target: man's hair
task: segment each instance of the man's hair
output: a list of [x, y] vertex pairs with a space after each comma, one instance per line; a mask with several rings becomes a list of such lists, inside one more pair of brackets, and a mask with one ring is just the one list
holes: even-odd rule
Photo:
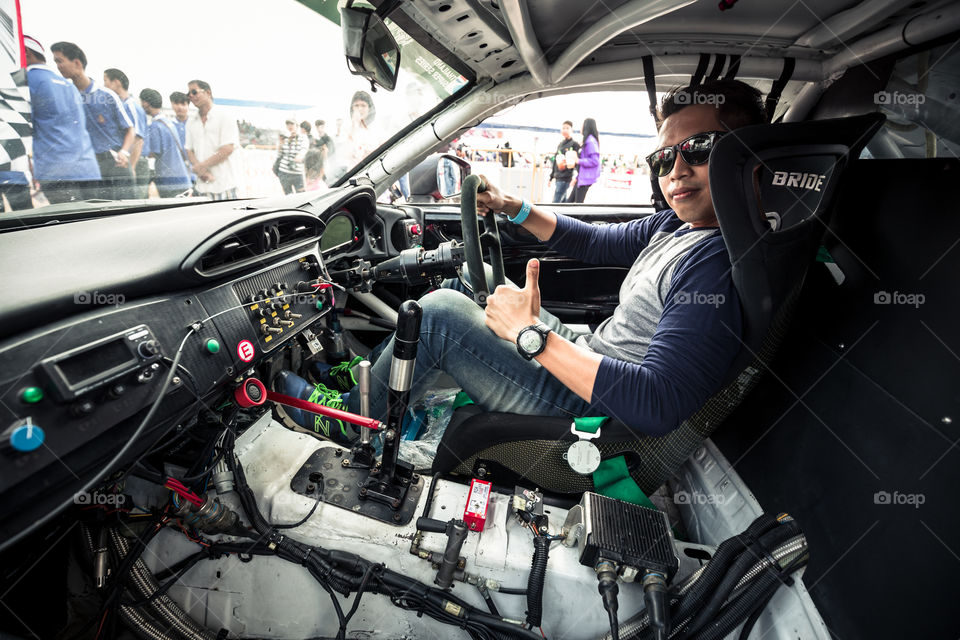
[[753, 124], [764, 124], [767, 120], [767, 112], [763, 102], [763, 96], [758, 89], [738, 80], [709, 80], [696, 86], [674, 87], [664, 96], [657, 114], [657, 129], [659, 130], [665, 120], [674, 114], [690, 106], [704, 104], [715, 107], [718, 111], [717, 116], [727, 129], [735, 129]]
[[189, 104], [189, 99], [187, 95], [183, 92], [175, 91], [170, 94], [169, 99], [172, 104]]
[[314, 126], [321, 127], [326, 125], [324, 124], [326, 124], [324, 120], [316, 120], [314, 124], [316, 125]]
[[312, 128], [310, 122], [306, 120], [305, 120], [300, 123], [300, 128], [302, 129], [308, 134], [310, 133]]
[[146, 88], [141, 91], [139, 95], [140, 99], [148, 104], [152, 108], [156, 108], [158, 109], [162, 107], [162, 96], [157, 90]]
[[118, 69], [114, 68], [109, 68], [104, 71], [104, 75], [112, 81], [119, 81], [124, 91], [129, 90], [129, 80], [125, 73]]
[[76, 44], [69, 42], [63, 41], [52, 44], [50, 48], [55, 53], [59, 52], [72, 61], [79, 60], [83, 68], [85, 69], [87, 65], [87, 59], [83, 51]]
[[725, 127], [730, 130], [749, 125], [765, 123], [767, 121], [765, 108], [761, 92], [757, 89], [743, 82], [737, 80], [717, 79], [694, 86], [676, 87], [664, 95], [658, 112], [657, 125], [658, 130], [665, 119], [689, 106], [700, 104], [711, 105], [718, 109], [718, 118]]
[[561, 124], [570, 126], [571, 128], [574, 126], [572, 121], [570, 120], [566, 120]]
[[202, 80], [195, 79], [188, 82], [188, 86], [191, 84], [195, 84], [200, 89], [211, 93], [212, 95], [212, 90], [210, 84]]

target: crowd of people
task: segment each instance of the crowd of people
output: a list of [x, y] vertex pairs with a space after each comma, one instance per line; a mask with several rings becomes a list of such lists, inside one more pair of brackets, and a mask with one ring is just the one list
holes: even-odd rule
[[[270, 136], [249, 123], [237, 121], [214, 103], [213, 87], [202, 79], [188, 81], [185, 92], [175, 91], [165, 98], [174, 116], [165, 115], [163, 94], [149, 87], [132, 96], [128, 74], [117, 68], [106, 69], [101, 80], [87, 74], [87, 58], [80, 46], [71, 42], [56, 42], [47, 49], [33, 37], [25, 36], [26, 84], [30, 94], [33, 130], [32, 152], [19, 169], [0, 173], [0, 189], [10, 209], [23, 210], [45, 202], [56, 204], [96, 199], [113, 200], [199, 196], [212, 200], [236, 199], [243, 174], [239, 152], [242, 132], [249, 144], [262, 145]], [[288, 120], [276, 146], [277, 154], [274, 170], [284, 194], [322, 189], [372, 152], [384, 138], [373, 128], [376, 112], [371, 95], [359, 90], [351, 97], [349, 124], [337, 118], [335, 135], [327, 134], [324, 120], [295, 122]]]
[[[342, 119], [337, 120], [334, 135], [327, 134], [325, 120], [317, 120], [312, 124], [306, 120], [298, 123], [293, 119], [285, 120], [286, 133], [280, 133], [277, 145], [277, 155], [273, 169], [279, 180], [284, 193], [291, 193], [315, 190], [340, 177], [348, 168], [356, 165], [369, 155], [382, 142], [383, 136], [374, 126], [376, 111], [371, 95], [365, 91], [356, 91], [351, 98], [349, 111], [350, 121], [345, 127]], [[404, 196], [409, 197], [408, 189]]]
[[[236, 198], [239, 175], [238, 159], [239, 133], [236, 121], [214, 106], [211, 84], [199, 79], [187, 82], [187, 92], [173, 92], [168, 98], [175, 117], [169, 119], [163, 112], [164, 97], [156, 89], [144, 88], [136, 97], [129, 92], [130, 80], [121, 69], [107, 68], [100, 83], [87, 74], [87, 57], [77, 44], [63, 41], [49, 46], [56, 72], [48, 63], [47, 50], [35, 39], [25, 35], [26, 77], [32, 110], [33, 142], [29, 169], [32, 185], [25, 172], [14, 188], [4, 190], [12, 209], [32, 207], [31, 187], [51, 205], [93, 199], [115, 200], [148, 198], [151, 182], [160, 198], [199, 194], [213, 200]], [[191, 116], [188, 108], [191, 102], [198, 111]]]

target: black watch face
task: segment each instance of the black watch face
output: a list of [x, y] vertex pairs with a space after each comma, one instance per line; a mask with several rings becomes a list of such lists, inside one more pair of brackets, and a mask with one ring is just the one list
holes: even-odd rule
[[518, 337], [518, 346], [524, 351], [528, 353], [536, 352], [540, 347], [543, 341], [543, 336], [534, 329], [528, 328], [521, 331]]

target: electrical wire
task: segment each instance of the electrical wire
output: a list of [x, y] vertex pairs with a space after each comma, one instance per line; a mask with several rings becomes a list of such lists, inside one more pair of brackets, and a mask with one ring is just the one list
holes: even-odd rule
[[144, 431], [156, 414], [177, 370], [176, 366], [182, 356], [184, 347], [187, 341], [196, 331], [191, 327], [182, 340], [172, 360], [174, 366], [170, 367], [169, 371], [158, 392], [156, 398], [147, 413], [127, 441], [108, 463], [104, 465], [94, 474], [93, 478], [84, 483], [81, 490], [73, 493], [56, 507], [27, 527], [0, 543], [0, 550], [7, 548], [32, 533], [55, 517], [59, 512], [73, 504], [75, 495], [87, 492], [106, 476], [109, 471], [122, 459], [139, 440]]
[[298, 522], [290, 524], [274, 524], [272, 528], [281, 530], [297, 528], [307, 522], [314, 514], [321, 501], [322, 489], [322, 484], [318, 483], [317, 488], [314, 492], [314, 496], [315, 502], [307, 514]]

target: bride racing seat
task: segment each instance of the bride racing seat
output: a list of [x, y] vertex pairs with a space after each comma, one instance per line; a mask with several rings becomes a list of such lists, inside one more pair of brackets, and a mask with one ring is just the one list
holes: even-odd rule
[[524, 481], [555, 493], [578, 493], [589, 490], [632, 501], [642, 500], [637, 491], [650, 495], [690, 456], [757, 384], [786, 332], [805, 274], [814, 260], [827, 227], [837, 188], [847, 164], [854, 162], [884, 119], [881, 114], [809, 122], [749, 126], [722, 137], [713, 151], [709, 169], [712, 199], [731, 262], [733, 280], [741, 301], [744, 321], [742, 345], [721, 389], [675, 430], [660, 437], [644, 436], [614, 420], [606, 421], [594, 442], [603, 462], [591, 476], [575, 473], [566, 459], [567, 450], [580, 438], [572, 433], [570, 419], [483, 412], [474, 406], [457, 409], [440, 443], [431, 471], [465, 475], [476, 475], [504, 484]]

